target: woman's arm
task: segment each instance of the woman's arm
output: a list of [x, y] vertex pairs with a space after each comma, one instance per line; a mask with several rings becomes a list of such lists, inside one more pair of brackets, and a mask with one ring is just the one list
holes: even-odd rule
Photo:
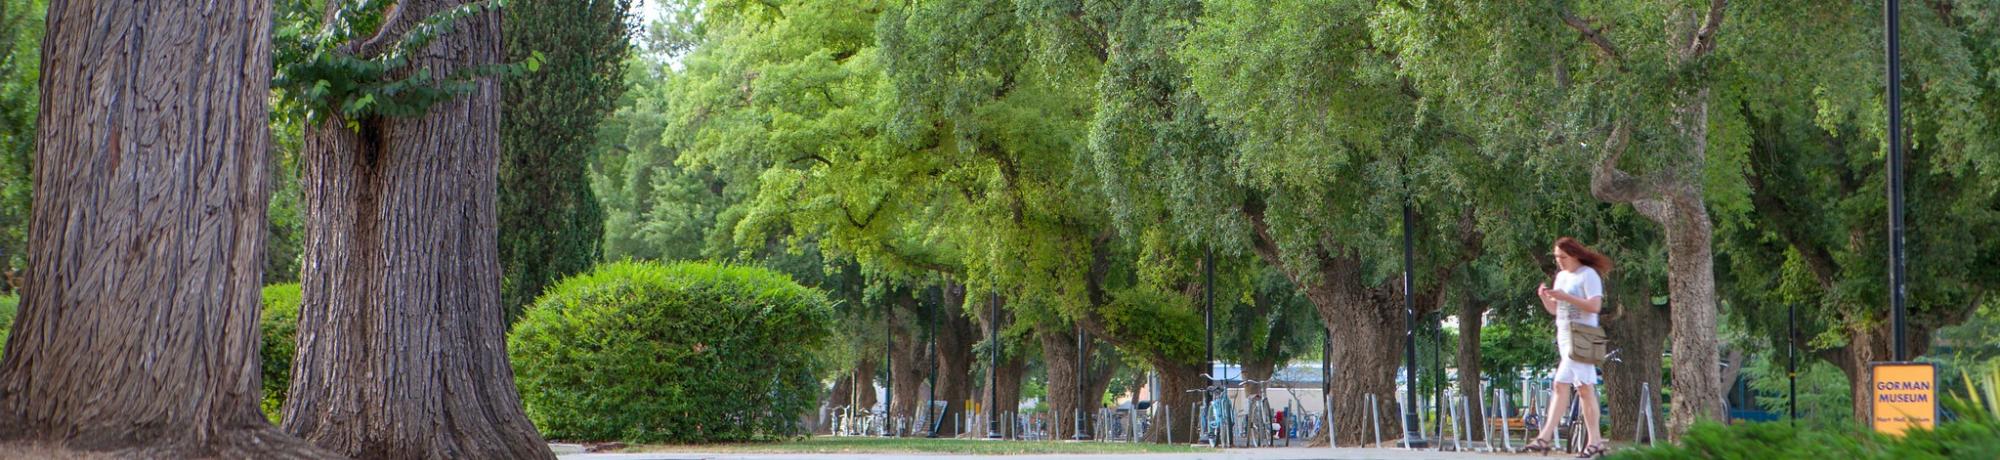
[[1558, 300], [1572, 304], [1582, 311], [1590, 313], [1597, 313], [1601, 311], [1602, 296], [1593, 296], [1587, 299], [1580, 298], [1559, 290], [1552, 290], [1553, 297]]
[[1543, 308], [1547, 312], [1552, 316], [1557, 314], [1555, 299], [1550, 295], [1556, 291], [1549, 289], [1547, 283], [1539, 286], [1537, 292]]

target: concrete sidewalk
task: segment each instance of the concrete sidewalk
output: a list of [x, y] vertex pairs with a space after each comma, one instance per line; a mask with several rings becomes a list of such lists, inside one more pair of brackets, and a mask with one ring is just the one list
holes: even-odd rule
[[1110, 460], [1160, 459], [1165, 460], [1407, 460], [1426, 459], [1459, 460], [1519, 459], [1529, 457], [1517, 454], [1493, 454], [1404, 450], [1400, 449], [1322, 448], [1269, 448], [1265, 449], [1229, 449], [1205, 453], [1151, 454], [1067, 454], [1045, 455], [976, 455], [942, 454], [717, 454], [697, 453], [575, 453], [559, 455], [559, 460], [909, 460], [941, 458], [955, 460]]

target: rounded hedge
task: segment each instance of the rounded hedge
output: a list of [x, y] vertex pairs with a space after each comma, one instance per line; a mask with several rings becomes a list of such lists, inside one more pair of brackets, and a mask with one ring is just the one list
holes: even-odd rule
[[823, 364], [815, 355], [830, 339], [834, 317], [827, 297], [776, 272], [758, 268], [695, 263], [619, 262], [564, 280], [543, 294], [523, 315], [508, 337], [509, 352], [528, 415], [547, 437], [562, 440], [689, 443], [762, 440], [801, 434], [800, 419], [817, 405]]

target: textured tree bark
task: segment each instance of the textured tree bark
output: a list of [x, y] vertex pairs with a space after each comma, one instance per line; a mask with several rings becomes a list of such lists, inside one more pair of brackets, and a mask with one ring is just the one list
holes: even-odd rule
[[336, 458], [270, 426], [258, 409], [261, 393], [258, 318], [268, 187], [269, 2], [54, 2], [49, 5], [42, 79], [29, 253], [31, 271], [0, 369], [0, 440], [35, 446], [29, 455], [159, 458]]
[[[493, 78], [481, 78], [471, 93], [434, 105], [422, 117], [354, 119], [358, 132], [342, 126], [349, 120], [331, 119], [309, 129], [304, 144], [302, 179], [308, 216], [297, 356], [284, 412], [284, 429], [323, 447], [359, 458], [554, 458], [524, 414], [505, 349], [496, 242], [496, 181], [498, 161], [499, 93]], [[500, 62], [499, 14], [488, 10], [457, 20], [454, 28], [411, 57], [411, 68], [441, 75]], [[416, 0], [397, 3], [398, 16], [410, 21], [459, 5], [458, 1]]]
[[1638, 412], [1641, 404], [1642, 383], [1651, 394], [1652, 421], [1659, 434], [1665, 435], [1661, 404], [1663, 360], [1667, 337], [1673, 332], [1669, 309], [1652, 306], [1650, 291], [1636, 289], [1610, 300], [1615, 305], [1602, 319], [1612, 347], [1620, 350], [1620, 361], [1608, 362], [1602, 366], [1606, 397], [1612, 430], [1604, 434], [1614, 440], [1632, 441], [1641, 428], [1639, 424], [1643, 421]]
[[[1667, 433], [1676, 439], [1697, 421], [1721, 421], [1727, 415], [1722, 405], [1726, 390], [1719, 378], [1720, 364], [1712, 248], [1712, 224], [1705, 206], [1702, 173], [1705, 169], [1710, 89], [1704, 84], [1694, 84], [1678, 90], [1666, 123], [1681, 149], [1665, 153], [1664, 167], [1638, 177], [1620, 170], [1618, 164], [1629, 143], [1631, 115], [1614, 120], [1610, 136], [1602, 145], [1602, 154], [1591, 174], [1591, 194], [1602, 202], [1631, 204], [1639, 214], [1663, 227], [1668, 249], [1668, 286], [1672, 304], [1672, 351], [1674, 358], [1674, 395]], [[1715, 1], [1704, 12], [1678, 8], [1671, 17], [1692, 20], [1669, 20], [1668, 42], [1674, 47], [1671, 65], [1699, 68], [1701, 59], [1715, 49], [1716, 35], [1724, 21], [1724, 2]], [[1628, 69], [1610, 38], [1584, 20], [1563, 11], [1563, 24], [1578, 31], [1598, 49], [1602, 57], [1624, 72]]]
[[[1456, 361], [1458, 380], [1457, 384], [1461, 394], [1470, 398], [1464, 416], [1476, 424], [1485, 422], [1483, 389], [1480, 378], [1482, 371], [1480, 363], [1480, 337], [1485, 304], [1467, 295], [1461, 301], [1460, 307], [1457, 312], [1458, 334]], [[1470, 439], [1484, 441], [1484, 429], [1473, 429], [1468, 432]]]
[[[1001, 417], [1007, 417], [1019, 411], [1021, 399], [1021, 387], [1026, 373], [1026, 361], [1024, 356], [1017, 355], [1008, 355], [1003, 353], [998, 380], [997, 402], [993, 405], [999, 408]], [[1002, 425], [1003, 433], [1013, 433], [1012, 428]]]
[[[1333, 423], [1330, 428], [1341, 445], [1355, 445], [1373, 441], [1374, 429], [1366, 395], [1374, 395], [1378, 399], [1380, 428], [1384, 441], [1401, 436], [1403, 429], [1395, 375], [1402, 365], [1408, 330], [1404, 309], [1404, 295], [1413, 295], [1414, 316], [1422, 317], [1439, 307], [1443, 284], [1415, 290], [1414, 294], [1403, 292], [1399, 281], [1387, 281], [1372, 287], [1364, 284], [1361, 260], [1349, 249], [1326, 243], [1307, 248], [1316, 267], [1309, 271], [1288, 263], [1267, 225], [1262, 202], [1252, 200], [1239, 209], [1251, 223], [1253, 252], [1285, 273], [1295, 286], [1300, 286], [1314, 305], [1322, 323], [1332, 336], [1331, 364], [1335, 372], [1331, 383]], [[1432, 266], [1432, 279], [1445, 279], [1460, 266], [1478, 256], [1484, 237], [1471, 225], [1475, 210], [1468, 207], [1458, 217], [1460, 251], [1449, 260], [1437, 261]]]
[[[1376, 395], [1380, 411], [1380, 428], [1385, 440], [1400, 438], [1403, 429], [1395, 375], [1402, 364], [1406, 325], [1400, 303], [1385, 292], [1361, 288], [1357, 281], [1358, 273], [1346, 272], [1348, 276], [1330, 275], [1317, 287], [1307, 289], [1307, 294], [1318, 308], [1323, 322], [1333, 331], [1336, 345], [1331, 361], [1336, 371], [1332, 387], [1335, 425], [1331, 427], [1341, 445], [1355, 445], [1373, 441], [1370, 408], [1365, 402], [1366, 395]], [[1359, 261], [1341, 266], [1358, 269]]]
[[[1690, 184], [1691, 189], [1676, 196], [1672, 221], [1666, 222], [1669, 266], [1668, 284], [1673, 305], [1671, 313], [1674, 389], [1669, 431], [1676, 440], [1695, 423], [1702, 420], [1720, 421], [1727, 415], [1723, 402], [1727, 389], [1719, 377], [1720, 363], [1712, 248], [1712, 228], [1697, 184]], [[1702, 127], [1706, 125], [1704, 96], [1703, 116], [1699, 118]]]
[[1083, 407], [1081, 429], [1086, 435], [1095, 436], [1096, 411], [1101, 407], [1102, 397], [1117, 369], [1115, 357], [1100, 352], [1105, 344], [1097, 343], [1095, 336], [1086, 336], [1089, 353], [1083, 375], [1077, 373], [1078, 352], [1076, 344], [1076, 327], [1042, 327], [1037, 332], [1042, 351], [1047, 380], [1048, 403], [1056, 424], [1051, 427], [1051, 435], [1056, 439], [1071, 439], [1080, 425], [1075, 423], [1078, 379], [1082, 380]]
[[940, 312], [937, 340], [938, 353], [937, 398], [946, 402], [946, 409], [938, 418], [944, 422], [937, 427], [940, 438], [958, 435], [961, 426], [956, 421], [961, 419], [966, 408], [966, 403], [973, 399], [971, 376], [974, 359], [973, 346], [979, 335], [964, 309], [965, 291], [963, 286], [954, 283], [944, 286], [944, 311]]
[[916, 417], [926, 405], [922, 400], [926, 395], [922, 391], [922, 382], [929, 374], [929, 363], [924, 361], [927, 345], [921, 339], [921, 322], [926, 319], [912, 291], [908, 289], [899, 289], [899, 295], [894, 299], [896, 311], [893, 319], [894, 348], [890, 355], [893, 362], [892, 371], [893, 392], [891, 414], [902, 417], [908, 423], [915, 423]]
[[1712, 250], [1712, 229], [1702, 196], [1702, 185], [1698, 177], [1688, 179], [1686, 171], [1700, 171], [1705, 154], [1708, 90], [1703, 88], [1686, 97], [1675, 109], [1676, 126], [1688, 126], [1680, 133], [1689, 147], [1676, 174], [1657, 173], [1637, 178], [1616, 168], [1629, 140], [1629, 127], [1620, 120], [1604, 146], [1605, 154], [1592, 174], [1591, 191], [1600, 201], [1631, 204], [1638, 213], [1663, 227], [1668, 251], [1668, 284], [1671, 308], [1674, 392], [1667, 432], [1675, 439], [1699, 420], [1721, 421], [1726, 415], [1723, 405], [1726, 390], [1720, 378], [1720, 349], [1716, 335], [1717, 319]]
[[[1148, 359], [1158, 374], [1160, 383], [1155, 400], [1155, 421], [1145, 435], [1147, 442], [1164, 443], [1170, 439], [1177, 444], [1194, 443], [1198, 435], [1194, 428], [1198, 415], [1196, 405], [1202, 401], [1202, 393], [1189, 391], [1208, 387], [1209, 381], [1200, 375], [1206, 370], [1198, 363], [1185, 363], [1170, 361], [1155, 356]], [[1171, 411], [1164, 415], [1160, 411]]]
[[[1872, 389], [1874, 385], [1870, 363], [1893, 360], [1891, 325], [1886, 321], [1878, 320], [1871, 322], [1876, 327], [1855, 327], [1848, 330], [1849, 343], [1841, 348], [1819, 353], [1822, 357], [1834, 362], [1848, 379], [1852, 398], [1854, 420], [1861, 421], [1863, 426], [1872, 418]], [[1908, 352], [1913, 356], [1920, 356], [1927, 353], [1937, 326], [1918, 323], [1906, 326]]]

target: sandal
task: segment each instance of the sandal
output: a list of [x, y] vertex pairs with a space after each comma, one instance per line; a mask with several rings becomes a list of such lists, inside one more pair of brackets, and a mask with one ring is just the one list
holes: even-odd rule
[[1587, 446], [1575, 458], [1599, 458], [1604, 456], [1607, 452], [1606, 446], [1602, 441]]
[[1552, 449], [1551, 440], [1537, 437], [1528, 444], [1522, 447], [1522, 452], [1541, 452], [1545, 457]]

